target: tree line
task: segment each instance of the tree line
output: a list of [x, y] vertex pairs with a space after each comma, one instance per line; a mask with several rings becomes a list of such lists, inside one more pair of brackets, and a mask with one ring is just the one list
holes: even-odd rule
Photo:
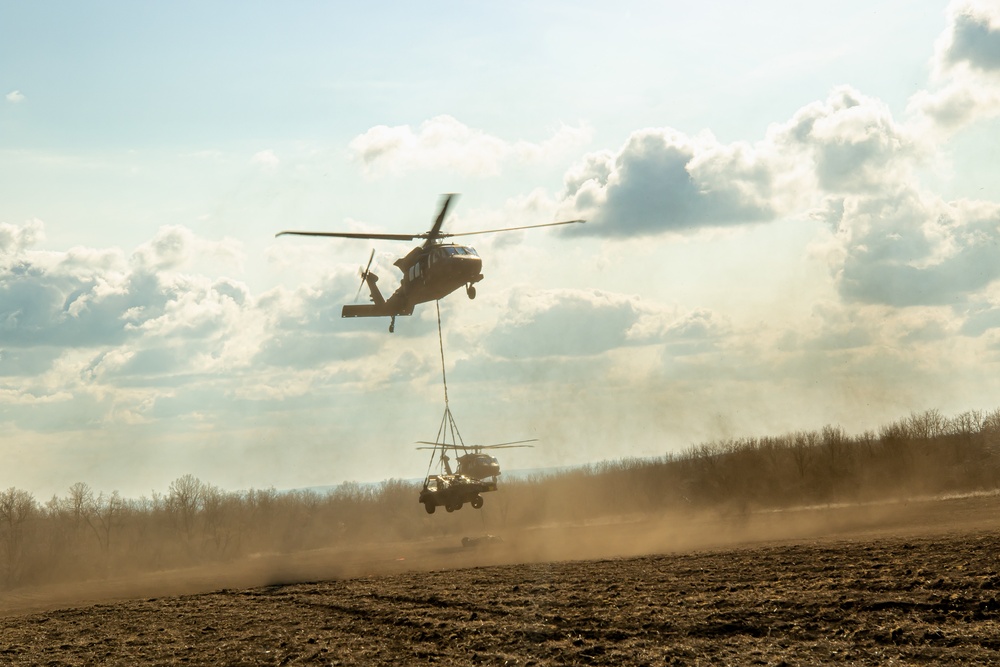
[[488, 529], [521, 528], [551, 522], [573, 522], [627, 515], [703, 511], [737, 512], [835, 502], [858, 502], [936, 494], [1000, 489], [1000, 411], [968, 411], [951, 418], [933, 410], [908, 416], [872, 431], [850, 436], [837, 426], [776, 436], [739, 438], [705, 443], [659, 458], [610, 461], [554, 473], [501, 481], [500, 490], [487, 495], [485, 508], [428, 517], [417, 501], [419, 483], [390, 479], [374, 486], [347, 482], [329, 492], [260, 490], [226, 491], [188, 474], [172, 482], [166, 492], [129, 500], [116, 492], [98, 492], [82, 481], [42, 503], [26, 490], [10, 488], [0, 493], [0, 587], [90, 579], [231, 560], [262, 553], [279, 553], [360, 543], [415, 539]]

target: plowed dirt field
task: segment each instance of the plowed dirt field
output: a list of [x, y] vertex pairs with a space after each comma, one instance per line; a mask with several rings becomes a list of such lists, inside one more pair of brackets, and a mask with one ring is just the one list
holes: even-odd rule
[[503, 543], [463, 549], [460, 538], [258, 558], [254, 563], [69, 587], [15, 591], [0, 597], [0, 665], [654, 665], [941, 664], [1000, 664], [1000, 499], [992, 495], [865, 507], [826, 508], [725, 518], [618, 522], [601, 525], [542, 528], [503, 536]]

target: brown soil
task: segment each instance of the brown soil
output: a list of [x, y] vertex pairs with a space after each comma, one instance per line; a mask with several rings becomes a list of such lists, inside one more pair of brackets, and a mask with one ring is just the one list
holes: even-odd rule
[[258, 558], [246, 563], [75, 586], [15, 591], [0, 598], [0, 664], [63, 665], [207, 664], [216, 665], [471, 665], [855, 664], [870, 665], [957, 662], [986, 665], [1000, 663], [1000, 498], [993, 496], [690, 519], [677, 518], [537, 529], [503, 535], [504, 543], [463, 549], [460, 537]]

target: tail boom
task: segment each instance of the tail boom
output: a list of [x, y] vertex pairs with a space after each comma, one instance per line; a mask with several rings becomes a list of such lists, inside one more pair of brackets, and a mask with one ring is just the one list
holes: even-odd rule
[[344, 305], [342, 309], [342, 318], [369, 317], [391, 317], [398, 314], [384, 304], [350, 305]]

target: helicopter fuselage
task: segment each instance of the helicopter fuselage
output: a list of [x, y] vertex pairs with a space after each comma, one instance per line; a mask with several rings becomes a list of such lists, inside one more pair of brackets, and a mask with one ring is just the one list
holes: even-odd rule
[[463, 286], [467, 287], [483, 279], [481, 259], [473, 247], [456, 244], [435, 244], [428, 248], [418, 247], [394, 263], [403, 273], [400, 286], [396, 294], [402, 293], [411, 305], [440, 299]]
[[475, 297], [474, 284], [482, 280], [482, 261], [473, 247], [457, 244], [434, 244], [427, 247], [414, 247], [407, 255], [398, 259], [394, 264], [402, 273], [399, 288], [386, 299], [382, 295], [377, 285], [378, 276], [368, 271], [364, 276], [371, 294], [372, 305], [345, 305], [342, 310], [342, 317], [391, 317], [411, 315], [417, 304], [441, 299], [461, 287], [465, 286], [470, 299]]

